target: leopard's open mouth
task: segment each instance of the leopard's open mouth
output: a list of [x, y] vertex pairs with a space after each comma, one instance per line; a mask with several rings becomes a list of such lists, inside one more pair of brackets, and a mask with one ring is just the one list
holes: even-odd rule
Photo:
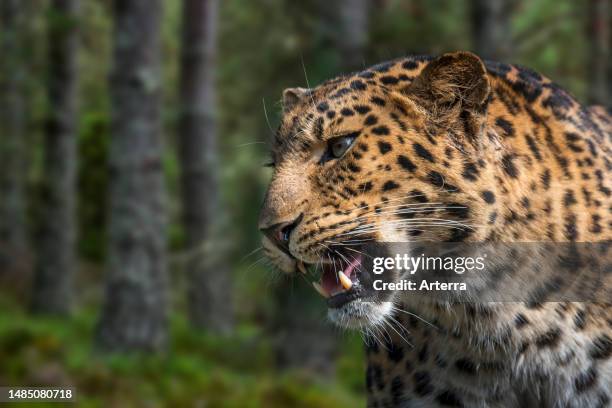
[[305, 275], [312, 273], [316, 276], [313, 285], [317, 292], [326, 299], [329, 320], [342, 327], [356, 329], [378, 324], [392, 310], [392, 294], [388, 291], [380, 291], [374, 290], [373, 282], [381, 277], [372, 273], [372, 263], [373, 257], [368, 248], [340, 245], [333, 245], [326, 253], [321, 255], [319, 261], [315, 263], [307, 263], [296, 259], [297, 269]]
[[364, 292], [360, 279], [364, 271], [361, 270], [363, 254], [357, 254], [354, 256], [340, 256], [336, 258], [331, 258], [333, 262], [324, 263], [322, 267], [322, 272], [320, 281], [314, 283], [316, 290], [327, 298], [327, 305], [331, 308], [338, 308], [360, 297]]
[[328, 253], [321, 257], [321, 261], [316, 264], [308, 264], [298, 261], [298, 267], [302, 272], [306, 272], [306, 269], [314, 270], [317, 275], [320, 271], [320, 280], [312, 282], [314, 287], [327, 301], [327, 306], [331, 309], [335, 309], [340, 308], [357, 299], [366, 300], [372, 296], [367, 289], [368, 276], [364, 262], [365, 255], [356, 249], [344, 250], [341, 248], [333, 248]]

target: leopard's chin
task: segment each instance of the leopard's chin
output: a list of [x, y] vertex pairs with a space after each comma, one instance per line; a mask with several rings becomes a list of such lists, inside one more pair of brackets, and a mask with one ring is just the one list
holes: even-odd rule
[[362, 329], [377, 326], [383, 323], [386, 317], [392, 313], [393, 303], [389, 301], [371, 301], [357, 298], [336, 308], [328, 308], [328, 317], [333, 323], [342, 328], [351, 329]]

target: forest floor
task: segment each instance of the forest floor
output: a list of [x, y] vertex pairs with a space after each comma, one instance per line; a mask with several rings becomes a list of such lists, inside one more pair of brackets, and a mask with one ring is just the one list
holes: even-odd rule
[[[175, 316], [171, 320], [172, 342], [167, 352], [160, 356], [130, 355], [100, 356], [92, 350], [92, 340], [96, 313], [92, 310], [83, 310], [69, 320], [28, 316], [17, 302], [1, 295], [0, 300], [0, 384], [4, 386], [65, 385], [75, 387], [78, 407], [223, 407], [319, 407], [364, 406], [364, 366], [359, 338], [351, 338], [338, 362], [336, 380], [330, 381], [318, 379], [312, 373], [294, 372], [280, 373], [274, 369], [272, 350], [268, 341], [256, 327], [241, 325], [231, 337], [216, 337], [192, 330], [184, 319]], [[14, 405], [24, 408], [23, 402]], [[48, 406], [58, 407], [57, 403]]]

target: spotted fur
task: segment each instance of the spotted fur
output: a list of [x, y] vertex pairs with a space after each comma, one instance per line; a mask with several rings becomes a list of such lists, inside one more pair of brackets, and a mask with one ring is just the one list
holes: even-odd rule
[[[612, 126], [610, 113], [599, 107], [587, 108], [547, 78], [525, 67], [482, 61], [471, 53], [459, 52], [436, 57], [411, 57], [395, 60], [325, 82], [314, 89], [293, 88], [284, 92], [284, 118], [276, 135], [272, 152], [275, 169], [261, 214], [261, 228], [292, 224], [287, 246], [282, 250], [266, 237], [263, 246], [279, 268], [287, 272], [295, 271], [296, 260], [316, 264], [325, 246], [355, 238], [350, 232], [372, 225], [368, 239], [385, 242], [403, 240], [489, 242], [551, 241], [560, 242], [609, 242], [612, 236], [611, 162]], [[403, 298], [396, 299], [404, 313], [394, 312], [398, 331], [385, 334], [383, 343], [368, 342], [366, 383], [370, 407], [608, 407], [612, 397], [612, 315], [608, 297], [599, 302], [546, 302], [546, 295], [565, 283], [553, 280], [553, 268], [528, 269], [516, 273], [533, 273], [533, 301], [521, 303], [440, 305]], [[340, 159], [322, 160], [330, 139], [351, 134], [355, 142]], [[428, 221], [419, 227], [394, 228], [392, 221], [400, 218], [459, 221], [471, 228], [452, 228]], [[396, 209], [420, 203], [443, 203], [448, 209], [442, 211], [422, 209], [425, 215]], [[601, 259], [610, 262], [607, 246]], [[602, 284], [610, 288], [609, 274]]]

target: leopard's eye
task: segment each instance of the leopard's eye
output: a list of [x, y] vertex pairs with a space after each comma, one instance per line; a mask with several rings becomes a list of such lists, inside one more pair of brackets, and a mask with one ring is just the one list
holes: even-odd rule
[[340, 158], [348, 149], [351, 145], [352, 144], [352, 140], [346, 137], [342, 137], [334, 141], [333, 142], [330, 147], [330, 150], [332, 154], [332, 157], [336, 158]]
[[327, 161], [341, 158], [349, 149], [352, 145], [358, 136], [360, 132], [357, 131], [330, 139], [327, 143], [327, 147], [325, 152], [321, 158], [320, 162], [321, 164], [327, 162]]
[[329, 150], [331, 157], [335, 158], [339, 158], [343, 156], [352, 144], [354, 140], [354, 137], [348, 136], [340, 137], [331, 140], [329, 144]]

